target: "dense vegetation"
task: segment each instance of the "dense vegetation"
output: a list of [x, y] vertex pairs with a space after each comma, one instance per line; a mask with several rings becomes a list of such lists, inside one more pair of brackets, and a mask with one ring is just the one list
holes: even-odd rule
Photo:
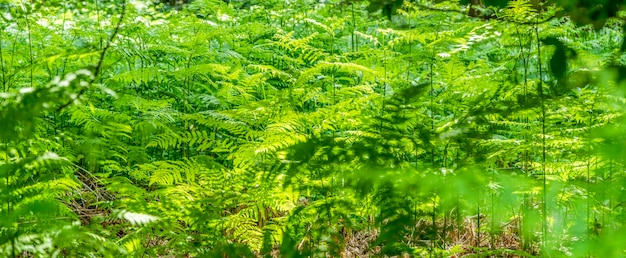
[[151, 2], [135, 0], [63, 1], [34, 1], [0, 0], [0, 108], [0, 257], [356, 257], [563, 256], [626, 257], [626, 63], [622, 1], [491, 1], [305, 0], [222, 1], [208, 0]]

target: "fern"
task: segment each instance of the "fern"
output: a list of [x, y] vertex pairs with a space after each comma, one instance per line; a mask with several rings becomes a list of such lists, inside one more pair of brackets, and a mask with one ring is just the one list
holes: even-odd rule
[[[122, 7], [118, 4], [81, 2], [71, 6], [45, 2], [2, 5], [11, 10], [0, 25], [0, 81], [2, 86], [0, 120], [0, 215], [7, 220], [0, 221], [0, 256], [246, 256], [404, 256], [501, 255], [588, 256], [590, 248], [599, 256], [619, 256], [623, 250], [623, 192], [618, 186], [624, 180], [622, 62], [620, 45], [623, 38], [620, 22], [604, 19], [617, 15], [595, 6], [594, 17], [561, 3], [569, 17], [544, 20], [558, 9], [547, 5], [540, 8], [529, 1], [510, 1], [487, 20], [466, 17], [467, 7], [458, 1], [385, 3], [378, 0], [319, 2], [309, 0], [232, 2], [201, 0], [168, 9], [166, 5], [129, 2], [121, 27], [115, 27]], [[373, 9], [398, 10], [388, 21], [365, 9]], [[603, 30], [574, 26], [582, 21], [593, 26], [608, 24]], [[613, 243], [615, 248], [600, 247], [598, 243]]]

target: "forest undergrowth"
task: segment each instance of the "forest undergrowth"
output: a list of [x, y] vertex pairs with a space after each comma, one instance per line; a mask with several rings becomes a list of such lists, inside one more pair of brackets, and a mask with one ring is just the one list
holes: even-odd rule
[[622, 1], [562, 1], [290, 0], [238, 1], [207, 0], [150, 2], [137, 0], [43, 1], [0, 0], [0, 257], [554, 257], [626, 257], [626, 116], [626, 63]]

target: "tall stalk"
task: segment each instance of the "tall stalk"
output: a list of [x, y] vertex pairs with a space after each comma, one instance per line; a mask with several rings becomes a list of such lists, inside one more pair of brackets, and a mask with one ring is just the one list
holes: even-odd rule
[[593, 159], [592, 136], [592, 128], [594, 120], [594, 116], [593, 112], [595, 105], [595, 101], [600, 89], [598, 89], [593, 99], [588, 111], [589, 116], [587, 138], [588, 136], [588, 146], [587, 153], [588, 153], [586, 165], [586, 186], [587, 190], [586, 207], [587, 236], [589, 240], [595, 228], [595, 224], [593, 221], [592, 223], [591, 214], [592, 199], [591, 192], [591, 164]]
[[[429, 93], [430, 101], [430, 114], [429, 114], [431, 122], [431, 133], [434, 137], [434, 131], [435, 133], [434, 126], [435, 123], [434, 118], [434, 85], [433, 83], [434, 79], [433, 77], [434, 73], [433, 69], [435, 57], [434, 59], [434, 49], [433, 51], [433, 55], [431, 61], [429, 65], [430, 89], [430, 95]], [[430, 149], [431, 153], [431, 164], [435, 165], [435, 161], [434, 156], [435, 154], [434, 147]]]
[[547, 186], [546, 163], [546, 117], [545, 99], [543, 87], [543, 71], [541, 57], [541, 44], [539, 34], [539, 14], [537, 17], [537, 22], [535, 25], [535, 33], [536, 39], [538, 67], [539, 79], [539, 83], [537, 89], [540, 100], [542, 122], [541, 125], [541, 130], [542, 134], [541, 138], [542, 144], [542, 164], [541, 164], [543, 176], [542, 187], [543, 191], [542, 196], [542, 242], [542, 247], [545, 249], [547, 246]]
[[3, 30], [0, 30], [0, 72], [2, 83], [2, 88], [4, 92], [7, 92], [8, 91], [7, 86], [5, 70], [3, 54]]
[[33, 68], [34, 61], [32, 44], [32, 40], [31, 35], [32, 33], [29, 20], [26, 14], [24, 17], [25, 21], [26, 20], [27, 31], [28, 43], [29, 53], [29, 57], [30, 83], [30, 87], [34, 87], [33, 76], [33, 72], [34, 66]]
[[477, 202], [477, 220], [476, 235], [475, 245], [476, 247], [480, 247], [481, 231], [480, 232], [481, 228], [481, 201], [480, 203], [481, 196], [480, 194], [481, 192], [479, 187], [476, 192], [477, 192], [477, 198], [476, 196]]
[[[16, 244], [17, 232], [19, 228], [19, 223], [14, 223], [15, 227], [15, 233], [11, 233], [9, 230], [11, 245], [11, 257], [17, 257], [16, 248]], [[10, 161], [9, 156], [9, 140], [5, 138], [4, 141], [5, 160], [5, 164], [9, 164]], [[6, 173], [5, 177], [7, 188], [7, 193], [11, 194], [14, 190], [12, 188], [10, 177], [11, 173]], [[14, 208], [13, 205], [12, 198], [7, 198], [7, 205], [6, 214], [8, 215], [12, 214]], [[5, 212], [0, 211], [1, 214]]]
[[[388, 84], [387, 77], [387, 45], [386, 45], [384, 46], [383, 47], [383, 59], [382, 57], [384, 75], [383, 86], [382, 96], [381, 109], [381, 117], [384, 116], [385, 110], [385, 100], [387, 93], [387, 82]], [[380, 131], [382, 134], [383, 130], [383, 121], [381, 118], [380, 127]], [[386, 36], [384, 33], [383, 37], [383, 41], [386, 42]]]
[[[528, 70], [529, 60], [528, 55], [525, 51], [524, 43], [523, 45], [522, 41], [522, 37], [518, 25], [516, 25], [516, 31], [518, 36], [518, 40], [520, 51], [520, 57], [523, 63], [523, 89], [522, 104], [524, 108], [528, 106], [527, 100], [528, 92]], [[525, 204], [526, 196], [523, 196], [522, 202], [521, 213], [518, 227], [519, 229], [520, 239], [522, 242], [522, 246], [521, 244], [523, 250], [527, 249], [526, 233], [523, 229], [524, 225], [524, 218], [526, 214]], [[530, 161], [529, 160], [530, 155], [528, 150], [529, 149], [525, 148], [523, 153], [522, 162], [522, 169], [526, 171], [529, 166]], [[529, 119], [530, 118], [526, 117], [521, 119], [523, 123], [529, 124]], [[526, 140], [532, 138], [527, 134], [531, 131], [527, 130], [525, 136]]]
[[356, 23], [354, 5], [354, 1], [352, 4], [351, 2], [351, 6], [352, 24], [351, 38], [352, 40], [352, 51], [354, 52], [358, 51], [358, 38], [355, 33], [356, 29]]

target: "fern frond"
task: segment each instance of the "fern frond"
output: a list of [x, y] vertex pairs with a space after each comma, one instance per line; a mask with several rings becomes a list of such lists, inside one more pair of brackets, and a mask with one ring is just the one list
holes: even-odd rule
[[108, 81], [111, 83], [116, 83], [122, 85], [129, 85], [133, 83], [143, 82], [160, 81], [164, 80], [164, 71], [157, 67], [145, 67], [147, 68], [142, 68], [135, 70], [129, 71], [110, 77]]
[[[274, 153], [279, 150], [304, 142], [308, 139], [307, 135], [303, 134], [285, 133], [278, 133], [278, 132], [268, 136], [263, 142], [259, 144], [259, 147], [255, 150], [255, 154]], [[286, 128], [281, 127], [280, 131], [281, 130]]]
[[356, 74], [356, 72], [360, 72], [366, 75], [373, 75], [374, 71], [364, 66], [352, 63], [323, 62], [320, 62], [315, 66], [307, 69], [303, 71], [295, 82], [293, 87], [301, 87], [313, 77], [313, 76], [325, 74], [325, 72], [330, 71], [336, 71], [345, 72], [353, 74]]
[[138, 174], [141, 175], [149, 174], [149, 185], [170, 186], [182, 183], [191, 183], [195, 181], [198, 175], [207, 173], [208, 169], [200, 165], [195, 161], [191, 159], [186, 159], [181, 161], [157, 161], [153, 163], [143, 164], [137, 165]]
[[172, 131], [171, 131], [163, 133], [154, 135], [153, 135], [150, 140], [146, 147], [157, 147], [166, 150], [177, 148], [179, 147], [181, 142], [183, 142], [183, 138], [182, 138], [177, 134]]

